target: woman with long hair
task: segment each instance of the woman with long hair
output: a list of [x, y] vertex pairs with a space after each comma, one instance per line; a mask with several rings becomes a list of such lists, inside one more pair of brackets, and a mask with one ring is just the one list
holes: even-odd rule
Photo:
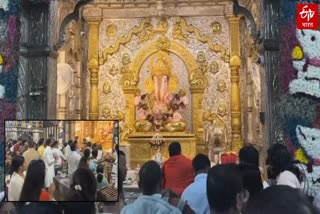
[[24, 184], [21, 192], [20, 201], [50, 201], [52, 197], [55, 188], [53, 184], [49, 187], [49, 192], [48, 192], [42, 188], [44, 188], [45, 180], [45, 163], [40, 159], [36, 160], [32, 160], [29, 165], [26, 176]]
[[81, 158], [79, 162], [78, 168], [89, 168], [90, 161], [91, 160], [86, 157], [85, 156], [81, 157]]
[[96, 201], [97, 183], [94, 174], [87, 168], [78, 168], [73, 174], [70, 186], [70, 191], [67, 197], [68, 202], [69, 201]]
[[25, 169], [25, 160], [22, 156], [16, 155], [12, 158], [10, 173], [9, 171], [10, 176], [11, 174], [10, 182], [8, 188], [8, 200], [11, 201], [17, 201], [20, 199], [20, 195], [24, 181], [25, 177], [24, 173]]

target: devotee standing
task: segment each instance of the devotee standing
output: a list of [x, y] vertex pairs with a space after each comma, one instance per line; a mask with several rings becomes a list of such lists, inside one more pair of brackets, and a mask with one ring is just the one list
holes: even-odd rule
[[78, 168], [85, 168], [89, 169], [90, 160], [86, 157], [84, 156], [83, 155], [80, 159], [79, 163]]
[[96, 169], [97, 177], [97, 189], [99, 190], [105, 187], [108, 183], [108, 181], [106, 177], [105, 178], [104, 166], [102, 165], [98, 165]]
[[[247, 144], [241, 148], [239, 152], [239, 160], [240, 164], [247, 164], [252, 166], [255, 167], [261, 171], [259, 167], [259, 153], [257, 149], [251, 144]], [[262, 175], [261, 178], [263, 182], [263, 188], [265, 188], [269, 187], [269, 185], [266, 181]]]
[[162, 199], [160, 194], [161, 188], [161, 170], [159, 165], [154, 161], [147, 161], [141, 168], [139, 172], [139, 188], [143, 194], [137, 199], [133, 203], [126, 206], [121, 210], [121, 214], [169, 214], [167, 213], [174, 214], [181, 214], [181, 211], [175, 207], [171, 206], [168, 202]]
[[85, 146], [84, 150], [87, 149], [90, 151], [89, 155], [91, 153], [92, 149], [91, 150], [92, 143], [91, 142], [87, 142], [86, 147]]
[[17, 155], [12, 158], [11, 169], [11, 175], [10, 182], [8, 188], [8, 200], [11, 201], [17, 201], [19, 200], [25, 177], [24, 173], [25, 169], [25, 161], [23, 157], [18, 155]]
[[96, 201], [97, 183], [94, 174], [87, 168], [78, 168], [73, 174], [70, 186], [70, 191], [67, 197], [68, 202], [69, 201]]
[[56, 176], [57, 172], [57, 171], [62, 169], [62, 163], [63, 159], [65, 162], [66, 158], [58, 147], [58, 143], [59, 143], [58, 141], [54, 141], [53, 144], [53, 150], [52, 150], [55, 161], [54, 163], [55, 173]]
[[68, 169], [68, 174], [71, 175], [77, 170], [81, 157], [76, 151], [76, 145], [77, 144], [73, 143], [70, 146], [71, 152], [68, 157], [67, 155]]
[[53, 179], [55, 175], [54, 166], [55, 159], [54, 158], [52, 148], [52, 144], [53, 144], [49, 138], [46, 142], [46, 147], [44, 153], [44, 161], [46, 168], [45, 184], [46, 188], [49, 188], [51, 184], [52, 182], [53, 184]]
[[112, 183], [114, 183], [116, 188], [118, 188], [118, 178], [119, 180], [118, 175], [119, 177], [118, 173], [119, 171], [118, 164], [119, 164], [118, 161], [119, 163], [118, 159], [119, 161], [118, 156], [118, 152], [115, 150], [114, 149], [115, 153], [114, 151], [115, 161], [113, 163], [111, 173]]
[[45, 163], [40, 159], [36, 160], [34, 160], [30, 162], [27, 172], [23, 187], [21, 192], [20, 201], [50, 201], [53, 195], [55, 188], [54, 184], [53, 183], [50, 185], [49, 192], [43, 189], [45, 182]]
[[163, 172], [163, 185], [164, 189], [170, 189], [174, 192], [180, 197], [185, 188], [193, 182], [194, 176], [194, 171], [192, 165], [192, 161], [186, 157], [181, 154], [181, 146], [179, 142], [174, 142], [169, 145], [169, 154], [170, 158], [166, 161], [164, 162], [162, 170]]
[[208, 157], [203, 154], [199, 154], [192, 160], [192, 164], [196, 175], [193, 183], [188, 186], [184, 191], [181, 197], [182, 200], [186, 201], [189, 206], [198, 214], [210, 214], [210, 210], [207, 198], [206, 185], [207, 177], [207, 173], [210, 167], [210, 161]]
[[97, 148], [98, 146], [98, 154], [97, 159], [100, 160], [101, 160], [101, 158], [105, 156], [103, 154], [102, 145], [100, 144], [98, 144]]
[[65, 146], [64, 151], [65, 157], [68, 157], [71, 152], [70, 145], [73, 143], [72, 140], [69, 140], [66, 147]]
[[98, 163], [97, 157], [98, 153], [98, 150], [97, 149], [93, 149], [91, 153], [92, 155], [92, 159], [90, 161], [89, 167], [92, 172], [95, 173], [96, 171], [96, 170]]
[[226, 164], [222, 165], [217, 165], [213, 167], [208, 171], [207, 184], [207, 194], [208, 202], [210, 207], [211, 213], [218, 214], [240, 214], [245, 206], [249, 198], [249, 194], [247, 190], [245, 190], [243, 185], [241, 172], [238, 165], [233, 164]]
[[18, 155], [20, 151], [22, 144], [22, 139], [20, 138], [19, 137], [17, 141], [14, 145], [13, 148], [13, 152]]
[[269, 175], [268, 175], [270, 179], [274, 179], [277, 185], [286, 185], [290, 186], [294, 188], [301, 188], [301, 185], [299, 180], [300, 174], [299, 170], [298, 168], [294, 166], [292, 158], [286, 146], [281, 144], [273, 144], [268, 150], [268, 154], [267, 159], [266, 161], [269, 166]]
[[24, 152], [27, 151], [28, 147], [27, 140], [23, 140], [22, 142], [22, 146], [20, 150], [20, 155], [23, 155]]
[[243, 181], [243, 185], [244, 189], [248, 190], [248, 191], [250, 194], [249, 200], [255, 197], [257, 195], [263, 190], [263, 186], [261, 174], [259, 168], [253, 165], [246, 164], [244, 163], [240, 163], [239, 166], [239, 168], [241, 172]]
[[38, 142], [38, 151], [41, 159], [43, 159], [43, 155], [45, 148], [43, 144], [44, 144], [44, 138], [41, 138]]
[[18, 141], [14, 140], [12, 142], [12, 146], [10, 148], [10, 152], [14, 153], [14, 147], [17, 142]]
[[122, 180], [125, 181], [126, 179], [127, 174], [126, 157], [124, 152], [119, 149], [119, 145], [117, 144], [115, 147], [116, 153], [117, 151], [119, 158], [118, 156], [119, 171], [121, 171], [122, 176]]
[[286, 214], [284, 213], [293, 214], [317, 214], [309, 199], [303, 192], [299, 190], [286, 185], [276, 185], [268, 188], [264, 190], [248, 204], [248, 206], [243, 213], [246, 214]]
[[24, 156], [26, 164], [26, 168], [28, 168], [29, 164], [32, 160], [39, 159], [40, 157], [39, 153], [38, 151], [34, 149], [35, 144], [32, 139], [28, 140], [28, 149], [25, 153], [24, 151], [23, 158]]

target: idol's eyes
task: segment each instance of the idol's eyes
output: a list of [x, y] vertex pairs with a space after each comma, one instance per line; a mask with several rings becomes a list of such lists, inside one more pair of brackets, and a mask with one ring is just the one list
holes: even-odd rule
[[311, 39], [311, 41], [315, 41], [316, 37], [315, 39], [315, 36], [312, 36]]

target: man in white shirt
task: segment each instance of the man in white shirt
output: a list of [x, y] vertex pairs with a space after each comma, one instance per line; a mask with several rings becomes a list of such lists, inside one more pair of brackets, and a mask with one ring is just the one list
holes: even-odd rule
[[118, 188], [118, 157], [117, 152], [114, 152], [115, 160], [113, 164], [112, 169], [111, 175], [112, 181], [115, 185], [116, 188]]
[[64, 160], [65, 162], [66, 159], [62, 152], [61, 151], [58, 147], [59, 142], [58, 141], [54, 141], [53, 145], [53, 149], [52, 150], [55, 161], [54, 163], [55, 173], [55, 175], [57, 171], [61, 169], [62, 165], [62, 160]]
[[[45, 184], [46, 188], [50, 188], [48, 187], [53, 183], [53, 179], [55, 175], [54, 168], [54, 163], [55, 161], [52, 150], [52, 146], [53, 142], [51, 140], [48, 146], [47, 144], [45, 151], [44, 152], [44, 161], [46, 168]], [[47, 141], [46, 143], [48, 143]]]
[[12, 177], [11, 175], [10, 181], [8, 187], [8, 200], [11, 201], [19, 201], [20, 199], [20, 195], [24, 182], [25, 177], [24, 173], [26, 168], [25, 167], [25, 161], [23, 157], [18, 155], [12, 158], [12, 162], [11, 165], [13, 172]]
[[71, 152], [70, 145], [72, 144], [72, 140], [70, 140], [69, 139], [68, 144], [64, 149], [65, 158], [66, 157], [68, 157]]
[[81, 155], [76, 152], [76, 145], [77, 144], [73, 143], [70, 146], [71, 152], [68, 157], [67, 155], [68, 169], [68, 174], [71, 175], [77, 170], [81, 157]]
[[210, 214], [210, 210], [207, 197], [206, 185], [207, 179], [207, 173], [210, 167], [210, 162], [209, 158], [205, 155], [203, 154], [199, 154], [193, 159], [192, 164], [196, 174], [195, 177], [194, 182], [189, 185], [184, 191], [182, 194], [181, 199], [185, 201], [190, 207], [192, 209], [198, 214]]

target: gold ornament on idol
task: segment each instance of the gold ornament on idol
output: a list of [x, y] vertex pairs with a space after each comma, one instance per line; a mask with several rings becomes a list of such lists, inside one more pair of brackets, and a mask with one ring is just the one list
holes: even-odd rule
[[172, 93], [173, 92], [177, 89], [179, 83], [176, 75], [173, 71], [172, 60], [167, 51], [160, 51], [159, 52], [151, 56], [149, 67], [150, 75], [150, 77], [145, 80], [144, 86], [147, 92], [151, 94], [154, 90], [154, 88], [153, 77], [157, 76], [161, 76], [161, 75], [169, 77], [169, 89]]

